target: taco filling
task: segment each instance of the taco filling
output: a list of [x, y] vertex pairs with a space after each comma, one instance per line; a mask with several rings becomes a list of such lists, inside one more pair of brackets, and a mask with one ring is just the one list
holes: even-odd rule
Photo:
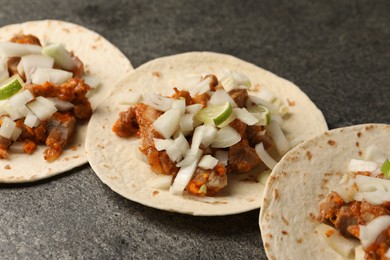
[[[236, 72], [229, 72], [219, 80], [214, 74], [201, 77], [191, 86], [180, 90], [174, 87], [174, 94], [168, 97], [152, 93], [143, 96], [141, 103], [138, 98], [127, 111], [121, 112], [112, 129], [118, 136], [124, 138], [136, 135], [140, 137], [141, 143], [139, 149], [144, 155], [153, 172], [160, 175], [167, 175], [172, 177], [166, 179], [166, 186], [170, 188], [170, 192], [177, 194], [182, 194], [184, 190], [192, 195], [203, 196], [214, 196], [228, 184], [228, 174], [237, 174], [246, 173], [262, 165], [271, 169], [275, 166], [276, 160], [288, 150], [290, 146], [281, 128], [283, 116], [288, 113], [288, 109], [283, 102], [268, 91], [264, 90], [256, 97], [249, 95], [248, 90], [251, 86], [251, 82], [246, 75]], [[123, 99], [123, 103], [130, 103]]]
[[[390, 163], [386, 156], [374, 146], [370, 146], [365, 153], [366, 157], [362, 160], [351, 159], [349, 166], [349, 172], [343, 178], [340, 184], [327, 196], [326, 201], [321, 203], [318, 218], [319, 221], [335, 228], [335, 231], [329, 227], [322, 227], [320, 232], [325, 232], [325, 237], [328, 243], [344, 256], [350, 256], [355, 246], [350, 241], [342, 238], [347, 238], [358, 241], [362, 245], [355, 249], [355, 256], [365, 255], [365, 259], [390, 259]], [[334, 240], [342, 239], [343, 246], [337, 245]], [[363, 249], [365, 252], [358, 252]]]
[[6, 159], [10, 152], [32, 154], [38, 145], [48, 146], [44, 153], [45, 160], [52, 161], [58, 158], [67, 147], [70, 140], [75, 133], [77, 123], [81, 120], [89, 119], [92, 113], [92, 109], [87, 96], [92, 87], [83, 80], [84, 72], [83, 64], [75, 54], [68, 52], [61, 44], [52, 44], [42, 47], [40, 40], [33, 35], [17, 35], [8, 42], [0, 42], [0, 159]]

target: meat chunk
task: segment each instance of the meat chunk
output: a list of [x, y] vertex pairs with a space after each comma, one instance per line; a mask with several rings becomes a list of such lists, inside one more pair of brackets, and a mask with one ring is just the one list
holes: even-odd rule
[[11, 144], [11, 140], [7, 138], [3, 138], [5, 137], [0, 136], [0, 159], [6, 159], [8, 156], [7, 148], [8, 150], [8, 148]]
[[206, 107], [207, 106], [207, 102], [208, 102], [210, 98], [209, 94], [205, 93], [201, 94], [199, 94], [194, 96], [192, 99], [192, 103], [195, 104], [202, 104], [203, 107]]
[[23, 44], [28, 44], [37, 45], [41, 46], [41, 44], [39, 40], [36, 36], [32, 35], [28, 35], [20, 34], [11, 38], [10, 41], [11, 42]]
[[186, 106], [192, 105], [193, 103], [190, 93], [187, 91], [182, 90], [180, 91], [176, 88], [174, 88], [175, 93], [171, 96], [172, 98], [177, 99], [184, 98], [186, 102]]
[[242, 139], [244, 139], [248, 136], [246, 134], [247, 126], [247, 125], [238, 119], [234, 119], [229, 125], [230, 126], [236, 130], [240, 135]]
[[266, 130], [264, 126], [263, 126], [251, 125], [253, 126], [249, 126], [246, 128], [246, 132], [249, 143], [251, 147], [255, 147], [257, 144], [262, 143], [263, 143], [265, 149], [267, 149], [271, 147], [273, 143], [273, 142], [270, 136], [268, 136]]
[[[198, 167], [195, 172], [194, 175], [189, 183], [186, 188], [189, 193], [200, 196], [213, 196], [226, 186], [227, 186], [227, 177], [226, 170], [225, 166], [221, 164], [217, 164], [217, 166], [213, 169], [205, 170]], [[206, 193], [201, 189], [204, 184]]]
[[136, 118], [135, 107], [130, 107], [127, 111], [123, 112], [120, 112], [119, 117], [119, 119], [117, 120], [112, 128], [112, 131], [116, 133], [118, 136], [123, 137], [129, 137], [137, 133], [137, 132], [139, 128]]
[[74, 131], [75, 127], [76, 120], [74, 116], [68, 113], [64, 113], [64, 114], [56, 112], [52, 116], [47, 122], [46, 126], [46, 130], [48, 134], [46, 141], [46, 145], [50, 147], [45, 150], [45, 160], [52, 161], [58, 158], [62, 154], [63, 150], [69, 142], [70, 139]]
[[248, 93], [246, 89], [234, 89], [230, 91], [229, 94], [233, 100], [234, 100], [238, 107], [242, 108], [245, 107], [248, 99]]
[[[21, 59], [20, 57], [12, 57], [8, 59], [7, 63], [8, 71], [10, 76], [18, 74], [18, 70], [17, 67]], [[24, 81], [25, 79], [25, 75], [19, 75], [21, 76]]]
[[388, 259], [385, 255], [389, 249], [390, 247], [390, 227], [389, 227], [383, 231], [377, 238], [375, 242], [367, 248], [365, 249], [366, 255], [366, 259], [369, 260], [384, 259]]
[[244, 173], [249, 171], [260, 164], [262, 160], [258, 156], [254, 148], [250, 147], [247, 139], [242, 139], [241, 141], [235, 144], [229, 148], [228, 153], [228, 163], [230, 172], [240, 173]]
[[84, 73], [84, 66], [81, 60], [76, 56], [75, 56], [73, 52], [71, 52], [72, 59], [74, 63], [74, 67], [69, 71], [73, 73], [73, 77], [76, 78], [82, 78]]

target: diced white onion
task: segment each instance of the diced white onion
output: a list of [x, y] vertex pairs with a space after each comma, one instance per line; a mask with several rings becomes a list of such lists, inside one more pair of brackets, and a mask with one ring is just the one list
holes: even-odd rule
[[32, 100], [33, 100], [34, 97], [33, 94], [27, 89], [17, 93], [10, 98], [9, 101], [10, 104], [15, 107], [19, 107], [24, 105], [28, 102]]
[[144, 103], [160, 111], [168, 111], [170, 108], [171, 110], [172, 102], [173, 100], [167, 97], [164, 97], [155, 93], [151, 92], [149, 92], [143, 96], [144, 98]]
[[172, 175], [167, 175], [157, 174], [150, 179], [146, 182], [146, 186], [158, 189], [169, 189], [170, 186], [172, 182]]
[[203, 153], [200, 149], [195, 157], [195, 160], [190, 164], [186, 166], [181, 167], [175, 178], [173, 183], [171, 187], [170, 188], [170, 192], [176, 194], [181, 194], [190, 181], [197, 167], [199, 160]]
[[27, 104], [27, 107], [41, 120], [45, 120], [52, 116], [51, 115], [57, 111], [57, 110], [54, 104], [46, 98], [39, 96], [33, 101]]
[[46, 98], [49, 100], [53, 103], [58, 110], [59, 111], [67, 111], [73, 108], [75, 106], [70, 102], [64, 101], [60, 99], [56, 98]]
[[263, 143], [260, 143], [255, 146], [255, 150], [260, 159], [261, 159], [268, 168], [272, 170], [276, 165], [277, 163], [268, 153], [264, 148]]
[[187, 152], [190, 148], [190, 146], [188, 142], [182, 133], [180, 133], [178, 137], [174, 140], [174, 142], [178, 148], [179, 148], [182, 156], [185, 156]]
[[11, 138], [12, 141], [16, 141], [18, 139], [22, 132], [22, 128], [16, 127], [15, 127], [12, 133]]
[[354, 178], [350, 179], [345, 183], [340, 185], [339, 185], [334, 188], [334, 191], [337, 192], [344, 201], [349, 202], [355, 200], [355, 195], [357, 191], [357, 189], [356, 182]]
[[59, 65], [62, 68], [66, 70], [71, 70], [75, 65], [71, 55], [65, 48], [62, 44], [56, 43], [45, 46], [42, 50], [42, 54], [52, 57], [55, 61], [55, 63]]
[[284, 124], [283, 123], [283, 120], [281, 116], [276, 114], [272, 114], [271, 116], [271, 120], [274, 121], [280, 125]]
[[[324, 224], [319, 224], [316, 228], [316, 230], [320, 235], [330, 246], [332, 248], [337, 252], [342, 255], [342, 256], [347, 257], [351, 256], [352, 252], [353, 252], [356, 245], [354, 242], [345, 238], [341, 235], [340, 235], [338, 231], [332, 227]], [[328, 236], [326, 234], [328, 230], [331, 230], [331, 234], [332, 235]]]
[[278, 125], [275, 121], [271, 121], [271, 122], [267, 127], [268, 132], [271, 137], [273, 140], [277, 150], [280, 155], [284, 155], [290, 148], [290, 145], [279, 124]]
[[262, 174], [261, 172], [258, 179], [260, 183], [264, 185], [265, 186], [270, 175], [272, 171], [270, 170], [265, 170], [267, 171], [263, 171]]
[[210, 90], [210, 88], [211, 78], [208, 77], [206, 78], [196, 85], [190, 88], [189, 91], [191, 96], [196, 96], [194, 95], [202, 94]]
[[182, 158], [181, 150], [179, 148], [175, 143], [172, 143], [166, 150], [166, 152], [168, 156], [172, 162], [179, 162]]
[[195, 151], [195, 153], [190, 150], [187, 151], [184, 157], [184, 159], [177, 164], [175, 165], [178, 167], [183, 167], [187, 166], [191, 164], [196, 160], [198, 153], [203, 153], [203, 151], [199, 149]]
[[369, 161], [374, 161], [380, 164], [382, 164], [387, 158], [386, 154], [381, 151], [376, 145], [372, 145], [368, 147], [367, 147], [364, 154], [364, 159], [368, 160]]
[[193, 134], [191, 146], [191, 151], [193, 154], [197, 154], [197, 152], [205, 134], [206, 130], [204, 125], [202, 125], [197, 127], [196, 127]]
[[181, 131], [192, 131], [194, 128], [194, 118], [193, 120], [194, 115], [192, 114], [184, 114], [180, 119], [179, 124]]
[[348, 167], [348, 171], [351, 172], [357, 172], [361, 171], [364, 172], [369, 171], [367, 172], [372, 172], [379, 168], [379, 164], [375, 162], [362, 160], [355, 159], [351, 159], [349, 164]]
[[54, 84], [61, 84], [72, 78], [73, 74], [70, 72], [62, 70], [49, 68], [44, 68], [38, 67], [31, 75], [31, 79], [32, 83], [37, 84], [42, 84], [46, 82], [50, 82]]
[[171, 139], [161, 139], [153, 138], [154, 144], [155, 144], [155, 148], [159, 151], [166, 150], [169, 146], [173, 144], [174, 141]]
[[0, 136], [1, 136], [5, 138], [10, 139], [14, 130], [16, 126], [16, 124], [14, 121], [7, 117], [3, 117], [2, 120], [2, 124], [0, 128]]
[[202, 144], [207, 147], [213, 142], [216, 135], [218, 131], [217, 128], [211, 125], [203, 125], [204, 129], [204, 132], [203, 137], [201, 141]]
[[220, 163], [226, 166], [228, 163], [228, 151], [221, 150], [217, 150], [215, 153], [215, 157], [219, 162]]
[[24, 142], [14, 142], [10, 147], [10, 149], [9, 147], [11, 153], [24, 153]]
[[186, 112], [190, 114], [195, 114], [201, 110], [203, 106], [201, 105], [203, 104], [194, 104], [192, 105], [186, 106]]
[[390, 180], [360, 175], [357, 175], [355, 181], [359, 191], [355, 195], [355, 200], [359, 201], [366, 200], [372, 204], [377, 205], [390, 201]]
[[237, 87], [237, 83], [236, 82], [231, 74], [227, 74], [221, 78], [220, 82], [222, 85], [225, 91], [229, 92]]
[[1, 42], [0, 45], [0, 56], [3, 57], [19, 57], [30, 54], [40, 54], [42, 49], [42, 47], [37, 45], [28, 44], [24, 44], [9, 42]]
[[243, 122], [247, 124], [248, 125], [254, 125], [259, 122], [259, 120], [244, 108], [234, 108], [233, 111], [238, 119]]
[[183, 115], [185, 113], [186, 107], [185, 99], [179, 99], [177, 100], [173, 100], [172, 105], [172, 109], [177, 109], [179, 110], [181, 115]]
[[204, 155], [201, 159], [198, 164], [199, 167], [203, 169], [212, 169], [217, 165], [218, 161], [219, 160], [210, 155]]
[[[91, 89], [95, 89], [99, 87], [101, 85], [101, 81], [96, 77], [88, 75], [84, 75], [83, 78], [85, 83], [91, 87]], [[140, 98], [140, 94], [138, 94], [139, 96]]]
[[250, 86], [252, 85], [250, 80], [244, 73], [235, 71], [232, 71], [231, 74], [233, 77], [238, 86], [252, 87]]
[[27, 115], [24, 121], [24, 124], [27, 126], [31, 128], [35, 127], [38, 123], [39, 125], [39, 121], [38, 117], [31, 113]]
[[218, 148], [226, 148], [231, 146], [237, 143], [241, 140], [241, 136], [240, 135], [235, 129], [229, 126], [222, 127], [224, 128], [219, 129], [216, 135], [212, 144], [211, 143], [211, 147]]
[[237, 105], [231, 97], [225, 90], [221, 89], [218, 89], [214, 92], [213, 92], [208, 102], [209, 105], [223, 105], [227, 102], [229, 102], [233, 108], [236, 107], [237, 107]]
[[358, 260], [365, 260], [365, 250], [364, 252], [363, 247], [364, 246], [360, 245], [356, 247], [355, 248], [355, 258], [353, 259]]
[[7, 64], [7, 60], [9, 59], [4, 58], [0, 58], [0, 82], [1, 82], [9, 77], [8, 67]]
[[252, 103], [256, 104], [260, 104], [267, 107], [270, 110], [271, 114], [279, 114], [279, 109], [272, 104], [272, 103], [265, 100], [256, 96], [249, 95], [249, 99]]
[[16, 120], [22, 118], [23, 116], [23, 114], [19, 111], [18, 107], [15, 107], [11, 105], [9, 105], [5, 107], [5, 109], [12, 120]]
[[26, 55], [22, 57], [20, 62], [23, 66], [23, 70], [26, 76], [26, 81], [27, 83], [31, 82], [31, 76], [34, 71], [38, 68], [52, 68], [54, 63], [54, 59], [40, 54], [32, 54], [30, 55]]
[[153, 122], [153, 128], [158, 132], [166, 139], [170, 138], [175, 131], [177, 130], [179, 126], [180, 116], [181, 115], [179, 110], [175, 109], [170, 109], [160, 116], [159, 116], [155, 122]]
[[257, 97], [266, 101], [270, 103], [274, 102], [274, 101], [276, 98], [274, 94], [270, 91], [268, 89], [262, 88], [261, 91], [260, 91], [257, 93]]
[[363, 248], [367, 248], [369, 246], [373, 243], [374, 243], [380, 233], [381, 233], [390, 226], [390, 216], [386, 215], [382, 216], [377, 217], [366, 225], [367, 226], [361, 225], [359, 225], [360, 235], [359, 233], [359, 238], [363, 246]]

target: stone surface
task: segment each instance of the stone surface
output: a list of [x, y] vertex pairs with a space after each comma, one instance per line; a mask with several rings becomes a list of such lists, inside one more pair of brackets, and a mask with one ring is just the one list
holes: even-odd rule
[[[302, 88], [324, 113], [330, 128], [370, 122], [390, 123], [389, 101], [390, 97], [390, 2], [385, 0], [379, 1], [302, 1], [173, 1], [116, 1], [99, 1], [0, 0], [0, 26], [26, 21], [50, 18], [69, 21], [80, 24], [100, 33], [120, 48], [136, 67], [153, 58], [194, 50], [205, 50], [227, 53], [254, 63], [292, 81]], [[87, 258], [113, 259], [117, 258], [150, 259], [266, 259], [258, 225], [258, 210], [232, 216], [218, 217], [195, 217], [170, 213], [148, 208], [125, 199], [114, 193], [97, 178], [89, 166], [85, 165], [70, 172], [48, 180], [26, 185], [0, 185], [0, 259], [64, 259]]]

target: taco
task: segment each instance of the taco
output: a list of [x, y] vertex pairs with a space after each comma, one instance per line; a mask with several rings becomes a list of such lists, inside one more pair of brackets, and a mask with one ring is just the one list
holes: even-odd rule
[[118, 80], [126, 74], [133, 70], [129, 61], [119, 50], [100, 35], [81, 26], [67, 22], [52, 20], [43, 20], [10, 25], [0, 28], [0, 134], [0, 182], [9, 183], [32, 182], [64, 172], [87, 162], [85, 154], [84, 143], [88, 120], [93, 110], [112, 90]]
[[[91, 166], [101, 180], [116, 192], [129, 199], [155, 208], [195, 215], [219, 215], [234, 214], [260, 207], [263, 184], [258, 180], [264, 176], [260, 174], [273, 165], [280, 155], [276, 155], [270, 146], [286, 150], [307, 138], [324, 132], [327, 128], [323, 115], [297, 86], [254, 65], [228, 55], [206, 52], [192, 52], [157, 59], [144, 64], [120, 83], [115, 91], [97, 110], [91, 119], [87, 134], [86, 149]], [[285, 140], [280, 146], [269, 144], [270, 137], [269, 124], [273, 125]], [[283, 121], [282, 128], [275, 125], [273, 121]], [[258, 153], [264, 155], [266, 149], [269, 161]], [[129, 103], [135, 103], [129, 109]]]
[[390, 125], [382, 124], [365, 124], [332, 130], [305, 142], [288, 152], [274, 169], [266, 186], [263, 205], [259, 221], [263, 243], [269, 259], [390, 259], [390, 161]]

